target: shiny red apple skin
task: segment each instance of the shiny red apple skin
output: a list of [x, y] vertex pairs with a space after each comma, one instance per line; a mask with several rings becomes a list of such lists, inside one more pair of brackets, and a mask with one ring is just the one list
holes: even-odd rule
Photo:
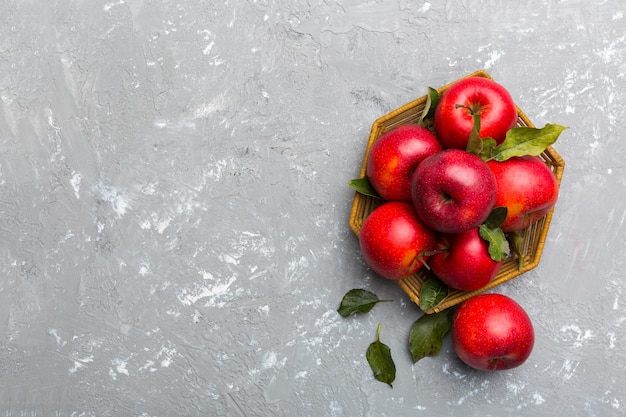
[[480, 130], [478, 135], [482, 138], [491, 137], [499, 144], [504, 141], [507, 131], [516, 125], [518, 118], [517, 108], [509, 92], [501, 85], [490, 79], [482, 77], [469, 77], [457, 81], [442, 93], [434, 114], [434, 128], [436, 135], [445, 148], [453, 148], [465, 150], [474, 125], [474, 121], [470, 109], [480, 112]]
[[527, 227], [541, 218], [553, 208], [558, 200], [559, 186], [557, 179], [550, 169], [538, 156], [523, 156], [521, 157], [514, 157], [501, 162], [491, 160], [486, 163], [493, 173], [497, 184], [497, 196], [495, 205], [507, 207], [507, 216], [500, 228], [505, 232], [518, 231]]
[[454, 350], [461, 360], [472, 368], [483, 371], [491, 371], [511, 369], [522, 365], [531, 354], [535, 340], [534, 328], [526, 311], [513, 299], [503, 294], [489, 293], [475, 296], [461, 303], [454, 315], [451, 333], [451, 337]]
[[483, 287], [493, 280], [499, 271], [502, 263], [492, 259], [488, 251], [488, 242], [480, 236], [478, 228], [474, 228], [458, 234], [443, 234], [438, 237], [436, 253], [429, 257], [428, 263], [432, 271], [443, 283], [452, 288], [467, 291], [477, 290]]
[[413, 207], [410, 203], [398, 202], [387, 202], [373, 210], [364, 221], [359, 234], [360, 249], [367, 264], [378, 274], [386, 278], [394, 280], [401, 279], [415, 273], [423, 266], [427, 259], [427, 252], [431, 252], [435, 248], [436, 237], [434, 232], [426, 226], [417, 216]]
[[479, 156], [460, 150], [448, 149], [426, 158], [418, 166], [413, 175], [411, 186], [412, 201], [418, 215], [426, 225], [437, 231], [445, 233], [460, 233], [477, 227], [485, 221], [494, 206], [496, 199], [496, 182], [493, 174], [485, 162]]
[[411, 202], [410, 185], [412, 175], [417, 166], [424, 158], [442, 150], [441, 145], [433, 133], [424, 127], [413, 124], [405, 124], [397, 127], [385, 133], [374, 142], [368, 154], [367, 167], [367, 176], [372, 186], [383, 199], [389, 201], [396, 201]]

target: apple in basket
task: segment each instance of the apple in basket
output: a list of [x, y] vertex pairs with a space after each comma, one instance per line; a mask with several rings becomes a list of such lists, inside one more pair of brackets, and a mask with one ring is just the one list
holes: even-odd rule
[[482, 77], [469, 77], [460, 80], [451, 85], [441, 96], [434, 114], [433, 125], [436, 135], [445, 148], [466, 149], [469, 137], [474, 127], [474, 115], [480, 115], [480, 125], [479, 136], [483, 138], [489, 137], [494, 139], [498, 145], [504, 141], [508, 130], [514, 127], [518, 118], [517, 108], [509, 92], [501, 85], [490, 79]]
[[360, 249], [366, 262], [377, 274], [390, 279], [401, 279], [414, 273], [424, 265], [428, 254], [435, 248], [435, 233], [421, 222], [411, 204], [402, 202], [387, 202], [373, 210], [365, 220], [359, 233]]
[[488, 242], [480, 236], [478, 228], [474, 228], [458, 234], [442, 234], [438, 239], [437, 247], [433, 255], [429, 257], [428, 262], [432, 272], [444, 283], [452, 288], [467, 291], [476, 290], [483, 287], [493, 280], [499, 271], [503, 261], [495, 261], [490, 255], [488, 249]]
[[527, 155], [528, 156], [514, 157], [501, 162], [493, 160], [486, 162], [496, 178], [497, 190], [496, 206], [507, 207], [507, 215], [500, 227], [505, 232], [518, 231], [527, 227], [547, 214], [557, 202], [559, 191], [559, 186], [555, 176], [547, 165], [539, 157]]
[[535, 337], [532, 323], [527, 313], [516, 301], [509, 297], [501, 294], [491, 293], [475, 296], [461, 303], [454, 314], [451, 331], [451, 337], [454, 350], [461, 360], [469, 366], [478, 370], [489, 371], [503, 370], [518, 367], [526, 361], [532, 352]]
[[412, 175], [417, 166], [424, 158], [442, 150], [440, 143], [431, 131], [424, 127], [413, 124], [405, 124], [394, 128], [381, 136], [374, 142], [368, 155], [367, 166], [367, 176], [372, 186], [383, 199], [389, 201], [398, 201], [411, 202], [410, 185]]
[[478, 156], [462, 150], [449, 149], [440, 152], [425, 159], [419, 164], [412, 177], [411, 188], [412, 201], [419, 216], [426, 225], [437, 231], [445, 233], [459, 233], [477, 227], [487, 219], [496, 201], [496, 183], [494, 175], [485, 162]]

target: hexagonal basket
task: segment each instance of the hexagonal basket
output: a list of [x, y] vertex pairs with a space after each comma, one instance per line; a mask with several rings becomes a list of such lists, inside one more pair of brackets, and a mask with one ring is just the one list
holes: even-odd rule
[[[541, 257], [554, 209], [541, 219], [522, 231], [523, 242], [520, 249], [521, 255], [524, 259], [523, 267], [519, 270], [517, 257], [512, 255], [505, 260], [497, 276], [489, 284], [475, 291], [465, 291], [450, 289], [447, 297], [434, 307], [425, 313], [429, 314], [439, 312], [455, 305], [467, 299], [491, 289], [523, 274], [537, 267]], [[379, 118], [373, 123], [360, 170], [360, 178], [364, 178], [366, 174], [366, 167], [368, 154], [373, 143], [384, 133], [399, 125], [410, 123], [417, 123], [425, 106], [427, 97], [423, 96]], [[383, 200], [355, 192], [349, 220], [350, 228], [358, 237], [364, 220], [376, 207], [383, 204]], [[419, 305], [421, 288], [423, 283], [433, 276], [427, 268], [421, 268], [418, 272], [397, 282], [413, 302]], [[539, 156], [554, 174], [560, 186], [565, 163], [561, 156], [551, 147], [549, 147]], [[518, 106], [518, 119], [517, 126], [535, 127]], [[479, 70], [464, 77], [478, 76], [493, 79], [485, 70]], [[439, 94], [443, 93], [453, 82], [438, 89]]]

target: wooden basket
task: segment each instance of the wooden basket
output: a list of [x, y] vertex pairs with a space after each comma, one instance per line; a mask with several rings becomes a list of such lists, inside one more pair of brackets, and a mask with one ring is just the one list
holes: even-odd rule
[[[520, 248], [524, 261], [522, 270], [518, 269], [518, 258], [510, 255], [503, 263], [498, 275], [487, 285], [480, 289], [472, 291], [450, 290], [449, 294], [436, 306], [425, 312], [429, 314], [444, 310], [480, 293], [484, 292], [512, 279], [538, 266], [544, 246], [554, 209], [541, 219], [522, 231], [523, 243]], [[360, 170], [360, 178], [364, 178], [366, 174], [366, 165], [369, 152], [373, 143], [384, 133], [399, 125], [410, 123], [417, 123], [424, 108], [427, 97], [423, 96], [399, 108], [376, 120], [373, 124]], [[355, 192], [349, 222], [350, 228], [358, 237], [365, 218], [377, 207], [383, 204], [383, 200]], [[397, 281], [413, 302], [419, 305], [421, 285], [434, 275], [425, 268], [421, 268], [417, 273], [401, 280]], [[565, 164], [563, 158], [551, 147], [549, 147], [539, 156], [553, 172], [560, 186]], [[535, 127], [518, 107], [518, 126]], [[478, 76], [493, 79], [485, 70], [479, 70], [464, 77]], [[439, 94], [443, 93], [453, 82], [438, 89]]]

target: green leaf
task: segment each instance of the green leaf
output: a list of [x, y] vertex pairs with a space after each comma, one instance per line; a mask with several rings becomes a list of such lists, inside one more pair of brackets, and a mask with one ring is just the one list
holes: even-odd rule
[[423, 311], [427, 311], [431, 309], [437, 305], [447, 296], [449, 291], [448, 287], [444, 284], [437, 278], [432, 277], [425, 281], [422, 285], [420, 292], [420, 307]]
[[390, 348], [380, 341], [380, 335], [382, 324], [379, 323], [377, 331], [377, 340], [370, 344], [366, 352], [366, 357], [376, 379], [387, 384], [393, 388], [392, 384], [395, 379], [396, 369], [395, 364], [392, 358]]
[[428, 87], [428, 91], [425, 105], [420, 118], [417, 123], [418, 125], [423, 126], [424, 124], [424, 120], [427, 119], [432, 118], [440, 98], [440, 96], [437, 90], [431, 87]]
[[415, 321], [411, 329], [409, 337], [409, 349], [411, 353], [413, 362], [414, 363], [425, 357], [437, 355], [441, 349], [444, 336], [450, 331], [452, 325], [454, 309], [447, 309], [440, 312], [432, 314], [425, 314]]
[[485, 161], [490, 160], [493, 155], [494, 151], [497, 146], [497, 142], [492, 138], [482, 138], [482, 149], [478, 155]]
[[371, 184], [368, 178], [364, 176], [364, 178], [353, 179], [348, 182], [348, 185], [359, 193], [377, 198], [381, 198]]
[[390, 302], [393, 300], [380, 300], [377, 295], [369, 291], [362, 289], [350, 289], [344, 296], [337, 311], [344, 318], [356, 313], [368, 313], [378, 302]]
[[[466, 150], [468, 152], [477, 155], [481, 155], [483, 148], [483, 141], [479, 135], [480, 129], [480, 113], [472, 113], [472, 117], [474, 122], [473, 128], [470, 134], [467, 145]], [[465, 107], [461, 106], [457, 105], [457, 107]]]
[[500, 227], [505, 220], [508, 213], [508, 208], [504, 206], [494, 207], [491, 212], [487, 218], [484, 223], [488, 228], [492, 229]]
[[513, 251], [518, 259], [518, 270], [521, 271], [524, 265], [524, 258], [521, 250], [523, 243], [523, 237], [520, 232], [512, 232], [508, 234], [508, 239]]
[[547, 124], [542, 128], [520, 127], [512, 128], [507, 132], [505, 140], [499, 145], [495, 149], [491, 159], [498, 161], [503, 161], [516, 156], [532, 155], [536, 156], [540, 154], [549, 146], [556, 142], [560, 135], [567, 127], [556, 124]]
[[510, 254], [510, 249], [509, 244], [504, 233], [500, 227], [492, 228], [488, 227], [486, 224], [482, 224], [479, 228], [479, 235], [488, 242], [488, 251], [491, 258], [497, 262], [501, 261]]

